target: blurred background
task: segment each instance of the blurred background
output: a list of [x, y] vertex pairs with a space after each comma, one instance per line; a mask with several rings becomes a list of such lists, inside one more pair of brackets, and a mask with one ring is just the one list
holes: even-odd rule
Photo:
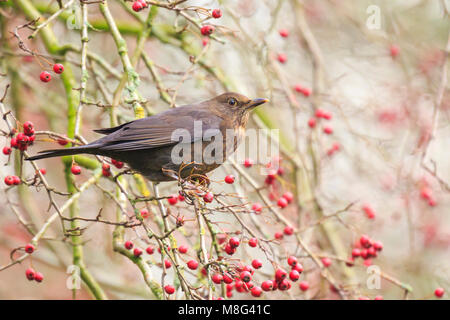
[[[246, 264], [257, 258], [263, 260], [263, 268], [255, 274], [255, 284], [270, 278], [275, 264], [286, 266], [285, 257], [294, 253], [301, 261], [305, 269], [301, 277], [311, 285], [307, 291], [301, 291], [296, 283], [291, 290], [263, 294], [264, 299], [338, 299], [342, 297], [320, 273], [320, 268], [297, 239], [285, 235], [283, 240], [274, 240], [275, 232], [283, 232], [284, 225], [274, 217], [271, 206], [292, 223], [303, 240], [319, 259], [330, 258], [333, 262], [327, 270], [348, 299], [382, 296], [386, 299], [434, 299], [435, 288], [450, 289], [450, 219], [449, 215], [450, 165], [450, 95], [448, 82], [449, 20], [450, 0], [419, 1], [271, 0], [182, 1], [173, 8], [152, 6], [134, 13], [131, 1], [107, 0], [108, 10], [122, 35], [139, 82], [127, 81], [118, 47], [101, 3], [93, 2], [84, 5], [88, 24], [86, 79], [81, 71], [83, 11], [79, 1], [29, 0], [0, 1], [0, 93], [11, 83], [3, 104], [20, 122], [33, 121], [36, 131], [50, 131], [73, 139], [73, 119], [78, 103], [80, 89], [84, 78], [86, 87], [79, 135], [90, 142], [99, 136], [91, 130], [131, 120], [142, 113], [148, 115], [188, 103], [198, 102], [227, 91], [236, 91], [252, 98], [263, 97], [271, 100], [252, 114], [249, 128], [280, 129], [278, 140], [284, 173], [279, 173], [275, 183], [268, 184], [258, 167], [246, 168], [241, 164], [228, 163], [211, 173], [211, 189], [241, 210], [241, 221], [218, 205], [212, 206], [210, 219], [219, 234], [236, 234], [246, 241], [250, 236], [243, 224], [256, 231], [263, 242], [272, 248], [271, 263], [262, 250], [244, 247], [231, 258]], [[71, 299], [74, 292], [67, 287], [73, 256], [73, 237], [65, 237], [57, 218], [40, 240], [35, 253], [20, 263], [0, 271], [0, 299]], [[134, 262], [113, 249], [113, 225], [82, 221], [81, 244], [84, 264], [110, 299], [155, 299], [155, 294], [147, 286], [140, 271]], [[56, 210], [49, 207], [49, 195], [43, 185], [8, 187], [2, 183], [0, 194], [0, 270], [11, 263], [11, 251], [26, 244], [34, 237], [17, 218], [22, 217], [36, 232]], [[119, 197], [112, 179], [100, 178], [77, 200], [78, 215], [94, 219], [100, 212], [105, 219], [115, 220]], [[180, 201], [170, 208], [172, 225], [177, 215], [185, 215], [187, 223], [173, 234], [178, 244], [190, 247], [184, 260], [199, 258], [199, 230], [192, 207]], [[59, 157], [35, 162], [46, 171], [45, 177], [51, 187], [62, 192], [67, 192], [67, 165]], [[10, 157], [1, 153], [1, 180], [10, 175], [18, 175], [29, 182], [35, 175], [35, 168], [23, 162], [18, 149]], [[383, 250], [366, 265], [356, 259], [353, 268], [346, 265], [362, 234], [383, 243]], [[143, 248], [156, 242], [145, 237], [145, 231], [140, 227], [123, 229], [123, 238]], [[73, 184], [78, 188], [97, 173], [94, 156], [90, 160], [74, 159], [84, 168]], [[30, 154], [59, 146], [56, 138], [42, 133], [28, 150]], [[367, 266], [371, 264], [379, 267], [383, 274], [380, 289], [369, 289]], [[144, 256], [156, 282], [161, 280], [161, 256], [157, 253]], [[41, 16], [38, 25], [56, 13], [56, 17], [32, 39], [28, 38], [35, 30], [17, 27]], [[157, 204], [150, 202], [136, 205], [151, 211], [146, 223], [161, 229]], [[145, 194], [152, 187], [145, 181], [127, 177], [132, 195]], [[31, 266], [45, 275], [42, 283], [28, 282], [24, 271]], [[9, 130], [5, 121], [0, 121], [0, 147], [9, 145]], [[279, 208], [277, 201], [284, 192], [293, 192], [295, 200], [285, 208]], [[159, 192], [164, 196], [178, 193], [177, 183], [162, 183]], [[205, 285], [198, 270], [185, 276], [192, 284]], [[250, 176], [271, 204], [267, 206], [243, 173]], [[53, 73], [49, 83], [40, 82], [39, 75], [44, 69]], [[60, 76], [52, 71], [52, 63], [64, 63], [65, 71]], [[75, 298], [92, 298], [90, 291], [82, 285]], [[226, 174], [236, 175], [236, 184], [228, 185], [222, 182]], [[68, 199], [67, 195], [54, 194], [54, 200], [60, 207]], [[173, 268], [167, 271], [166, 285], [177, 280]], [[263, 204], [262, 214], [256, 214], [249, 209], [256, 202]], [[214, 26], [212, 36], [202, 35], [201, 26]], [[253, 299], [248, 293], [234, 292], [231, 298]], [[210, 16], [213, 9], [221, 9], [220, 19]], [[207, 251], [214, 253], [207, 233]], [[220, 286], [216, 286], [215, 297], [221, 296]], [[19, 48], [20, 39], [29, 51]]]

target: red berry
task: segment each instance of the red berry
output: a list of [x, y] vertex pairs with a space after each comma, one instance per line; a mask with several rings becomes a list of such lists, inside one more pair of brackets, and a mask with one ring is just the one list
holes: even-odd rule
[[136, 257], [140, 257], [142, 255], [143, 251], [141, 249], [137, 248], [136, 247], [133, 251], [134, 256]]
[[291, 284], [290, 283], [287, 279], [284, 279], [278, 283], [278, 289], [282, 291], [289, 290], [291, 288]]
[[280, 36], [284, 38], [287, 38], [289, 35], [289, 31], [286, 29], [280, 29], [279, 32]]
[[244, 166], [247, 168], [249, 168], [253, 166], [253, 164], [254, 164], [252, 159], [248, 158], [244, 160]]
[[303, 291], [305, 291], [309, 289], [309, 283], [305, 281], [303, 281], [299, 283], [299, 288]]
[[145, 219], [149, 217], [150, 214], [148, 210], [147, 209], [144, 209], [140, 210], [140, 213], [142, 217], [143, 218]]
[[288, 202], [285, 198], [281, 197], [283, 198], [279, 198], [277, 202], [277, 204], [280, 208], [284, 208], [287, 207], [288, 203]]
[[13, 184], [15, 185], [19, 185], [21, 183], [21, 179], [17, 176], [12, 176], [13, 180]]
[[374, 241], [373, 244], [373, 248], [377, 251], [381, 251], [383, 249], [383, 245], [382, 242], [378, 241]]
[[374, 300], [384, 300], [383, 296], [379, 295], [375, 297]]
[[111, 171], [102, 169], [102, 174], [104, 177], [108, 177], [111, 176]]
[[175, 291], [175, 287], [171, 285], [166, 285], [164, 288], [165, 292], [170, 295], [171, 293], [172, 295]]
[[57, 140], [57, 143], [61, 145], [62, 146], [63, 146], [67, 145], [68, 141], [64, 139], [61, 139], [61, 138]]
[[258, 243], [258, 240], [255, 238], [251, 238], [248, 243], [250, 247], [256, 247]]
[[28, 254], [32, 254], [35, 250], [35, 246], [32, 244], [28, 244], [25, 246], [25, 250]]
[[220, 18], [222, 15], [222, 13], [220, 9], [214, 9], [212, 12], [212, 17], [216, 19]]
[[189, 269], [194, 270], [196, 270], [198, 267], [198, 262], [195, 260], [191, 260], [189, 261], [188, 261], [187, 265]]
[[396, 44], [395, 46], [394, 44], [390, 46], [390, 56], [391, 54], [392, 58], [394, 58], [399, 54], [400, 50], [400, 49]]
[[235, 177], [232, 175], [227, 175], [225, 178], [225, 182], [228, 184], [233, 184], [235, 181]]
[[331, 120], [332, 118], [332, 113], [328, 111], [324, 111], [322, 117], [327, 120]]
[[143, 7], [143, 8], [147, 8], [148, 6], [147, 2], [144, 0], [138, 0], [140, 3], [141, 1], [141, 3]]
[[364, 260], [363, 264], [367, 267], [371, 266], [372, 264], [372, 260], [371, 259], [368, 259]]
[[280, 282], [281, 281], [286, 278], [287, 274], [286, 271], [280, 268], [278, 269], [277, 269], [275, 273], [275, 277], [276, 281]]
[[211, 35], [214, 31], [214, 27], [210, 25], [207, 25], [203, 26], [200, 30], [202, 35], [207, 36]]
[[42, 71], [40, 75], [40, 80], [43, 82], [49, 82], [51, 79], [51, 75], [50, 73], [46, 71]]
[[232, 248], [236, 248], [240, 245], [240, 241], [237, 237], [233, 237], [229, 239], [229, 244], [231, 247]]
[[102, 170], [107, 171], [111, 170], [110, 169], [110, 165], [106, 163], [103, 163], [102, 166]]
[[323, 109], [319, 108], [318, 107], [315, 111], [315, 117], [318, 118], [323, 118], [324, 116], [325, 111]]
[[300, 273], [296, 270], [292, 270], [289, 274], [289, 276], [290, 280], [294, 281], [294, 282], [298, 280], [300, 276]]
[[294, 228], [290, 226], [286, 226], [283, 231], [285, 235], [292, 235], [294, 232]]
[[281, 232], [276, 232], [274, 236], [276, 240], [277, 239], [279, 240], [283, 239], [283, 233]]
[[435, 296], [439, 298], [440, 298], [444, 295], [445, 291], [443, 288], [437, 288], [434, 292]]
[[333, 132], [333, 128], [331, 126], [327, 125], [328, 126], [324, 126], [323, 131], [325, 134], [332, 134]]
[[138, 12], [142, 10], [143, 8], [143, 6], [141, 2], [139, 1], [135, 1], [132, 5], [132, 9], [136, 12]]
[[361, 257], [364, 259], [368, 259], [369, 257], [368, 250], [366, 249], [362, 249], [361, 252]]
[[183, 254], [187, 253], [188, 249], [188, 247], [183, 245], [181, 245], [178, 249], [179, 252]]
[[291, 267], [295, 267], [297, 265], [298, 261], [296, 257], [294, 256], [289, 256], [287, 260], [289, 266], [290, 265]]
[[262, 293], [262, 289], [260, 287], [256, 286], [254, 286], [251, 290], [251, 295], [255, 297], [260, 297]]
[[365, 213], [369, 219], [374, 219], [375, 217], [375, 210], [369, 205], [367, 204], [362, 207], [362, 208]]
[[301, 94], [302, 93], [305, 97], [309, 97], [311, 94], [311, 89], [307, 88], [302, 88]]
[[260, 213], [262, 210], [262, 205], [259, 203], [254, 203], [252, 206], [252, 210], [256, 213]]
[[25, 135], [30, 136], [32, 136], [34, 133], [34, 126], [32, 122], [30, 121], [26, 121], [23, 125]]
[[252, 276], [250, 272], [248, 271], [242, 271], [240, 274], [240, 278], [243, 282], [248, 283], [252, 278]]
[[180, 202], [184, 202], [185, 201], [185, 197], [181, 194], [178, 194], [178, 199]]
[[207, 46], [209, 42], [209, 38], [205, 37], [202, 39], [202, 43], [203, 47], [206, 47]]
[[45, 168], [42, 168], [39, 170], [42, 175], [45, 175], [47, 171], [46, 170]]
[[281, 196], [286, 199], [288, 203], [291, 203], [294, 197], [294, 195], [290, 192], [288, 191], [286, 192]]
[[14, 136], [12, 139], [11, 137], [10, 144], [11, 148], [13, 148], [17, 149], [19, 146], [19, 145], [16, 138]]
[[71, 168], [71, 170], [72, 174], [77, 175], [79, 175], [81, 172], [81, 167], [77, 165], [73, 165]]
[[64, 69], [64, 66], [62, 64], [58, 63], [56, 64], [54, 64], [53, 67], [53, 71], [58, 74], [59, 74], [63, 73]]
[[[227, 290], [229, 290], [229, 288], [233, 289], [233, 285], [230, 284], [233, 282], [233, 278], [227, 273], [224, 273], [223, 276], [223, 282], [227, 284]], [[228, 286], [229, 284], [230, 286], [230, 287]]]
[[222, 282], [223, 278], [223, 276], [221, 274], [217, 273], [213, 275], [212, 278], [211, 278], [214, 283], [219, 284]]
[[4, 155], [10, 155], [12, 151], [12, 149], [10, 148], [11, 147], [5, 146], [2, 151]]
[[4, 180], [4, 183], [9, 186], [13, 185], [14, 183], [14, 178], [11, 176], [6, 176]]
[[367, 248], [371, 246], [372, 244], [372, 242], [368, 236], [364, 235], [363, 234], [360, 238], [360, 243], [363, 247]]
[[310, 128], [314, 128], [316, 125], [316, 119], [314, 118], [310, 118], [308, 121], [308, 125]]
[[164, 262], [165, 268], [167, 269], [171, 268], [171, 264], [172, 266], [171, 262], [167, 259], [165, 259]]
[[213, 193], [209, 192], [208, 192], [203, 196], [203, 200], [207, 203], [211, 203], [213, 201], [214, 197]]
[[168, 200], [167, 198], [169, 204], [171, 205], [175, 205], [178, 201], [178, 195], [176, 194], [169, 196]]
[[35, 274], [37, 273], [33, 270], [35, 269], [29, 268], [26, 271], [26, 275], [27, 279], [31, 281], [35, 279]]
[[297, 263], [293, 269], [294, 270], [299, 271], [297, 272], [302, 273], [304, 269], [303, 270], [303, 266], [299, 263]]
[[262, 290], [267, 291], [271, 291], [273, 288], [273, 281], [271, 280], [267, 280], [265, 281], [261, 284], [261, 286]]
[[254, 259], [252, 262], [252, 264], [253, 268], [257, 269], [261, 268], [262, 264], [262, 262], [258, 259]]
[[36, 272], [34, 276], [34, 280], [37, 282], [39, 282], [39, 283], [43, 281], [44, 277], [42, 273], [38, 272]]
[[277, 58], [279, 62], [284, 64], [287, 60], [287, 58], [286, 54], [282, 53], [279, 53], [277, 56]]
[[322, 263], [325, 266], [323, 267], [328, 267], [330, 266], [332, 262], [331, 259], [327, 258], [329, 257], [325, 257], [321, 259]]
[[353, 258], [361, 256], [361, 250], [357, 248], [354, 248], [352, 251], [352, 257], [355, 257]]
[[236, 249], [231, 247], [229, 244], [227, 244], [224, 249], [227, 254], [229, 255], [233, 255], [236, 251]]
[[154, 253], [154, 248], [152, 246], [148, 246], [146, 249], [147, 254], [151, 255], [152, 254]]
[[126, 241], [124, 245], [126, 249], [130, 250], [132, 249], [134, 245], [132, 241]]

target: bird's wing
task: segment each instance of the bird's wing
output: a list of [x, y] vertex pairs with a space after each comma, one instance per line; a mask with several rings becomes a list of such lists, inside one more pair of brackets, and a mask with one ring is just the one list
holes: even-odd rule
[[[125, 151], [149, 149], [177, 144], [182, 139], [183, 142], [193, 142], [200, 139], [209, 138], [218, 134], [223, 120], [219, 117], [213, 114], [207, 109], [192, 105], [169, 110], [151, 117], [136, 120], [125, 124], [121, 126], [108, 135], [92, 143], [101, 150], [116, 151]], [[186, 141], [187, 138], [191, 139]]]

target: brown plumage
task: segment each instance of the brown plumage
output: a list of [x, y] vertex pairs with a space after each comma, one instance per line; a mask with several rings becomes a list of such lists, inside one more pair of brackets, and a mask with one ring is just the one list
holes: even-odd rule
[[[171, 109], [153, 116], [132, 121], [112, 128], [100, 129], [93, 131], [107, 135], [86, 145], [63, 149], [42, 151], [37, 155], [26, 160], [35, 160], [58, 156], [72, 155], [84, 153], [105, 156], [124, 162], [150, 180], [156, 182], [174, 180], [179, 171], [182, 178], [192, 173], [204, 174], [218, 167], [231, 153], [235, 151], [242, 137], [250, 112], [253, 108], [266, 102], [266, 99], [258, 99], [252, 100], [238, 93], [228, 92], [206, 101]], [[190, 163], [180, 173], [180, 164], [174, 163], [172, 155], [173, 148], [183, 146], [179, 140], [174, 140], [172, 134], [176, 129], [181, 129], [190, 134], [191, 139], [187, 142], [192, 146], [190, 159], [197, 159], [195, 154], [200, 152], [193, 147], [195, 141], [201, 142], [203, 156], [203, 151], [214, 139], [223, 137], [223, 155], [220, 160], [211, 163], [211, 159], [204, 159], [199, 163]], [[198, 137], [194, 135], [194, 121], [201, 121], [202, 136]], [[231, 130], [237, 134], [232, 145], [226, 143], [227, 135], [227, 129]]]

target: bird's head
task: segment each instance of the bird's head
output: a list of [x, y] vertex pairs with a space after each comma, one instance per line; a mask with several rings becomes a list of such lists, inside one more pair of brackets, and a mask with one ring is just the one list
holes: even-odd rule
[[225, 114], [232, 115], [238, 120], [247, 120], [249, 112], [256, 107], [269, 101], [268, 99], [258, 98], [253, 100], [241, 94], [232, 92], [227, 92], [216, 97], [212, 99], [217, 107], [219, 112]]

